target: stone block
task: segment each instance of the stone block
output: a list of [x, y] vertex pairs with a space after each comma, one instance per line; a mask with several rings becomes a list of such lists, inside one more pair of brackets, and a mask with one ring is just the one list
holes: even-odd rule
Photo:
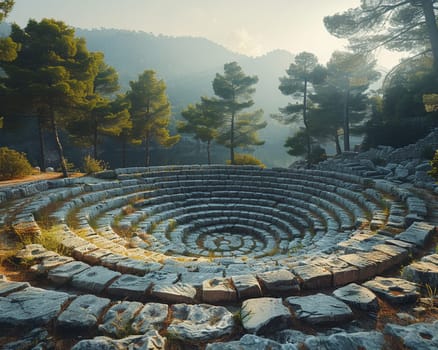
[[287, 293], [296, 293], [300, 291], [299, 282], [297, 277], [287, 270], [277, 270], [273, 271], [269, 271], [257, 274], [257, 278], [258, 278], [262, 286], [268, 294], [273, 295], [277, 295]]
[[375, 293], [379, 295], [383, 298], [394, 304], [398, 304], [411, 303], [416, 301], [419, 295], [416, 284], [399, 278], [379, 277], [379, 276], [374, 279], [363, 283], [363, 286], [371, 290]]
[[205, 280], [202, 285], [202, 300], [207, 303], [215, 304], [233, 302], [237, 300], [237, 293], [233, 286], [231, 280], [226, 278], [215, 278], [213, 279]]
[[61, 285], [70, 282], [73, 276], [86, 270], [90, 268], [90, 265], [78, 261], [75, 261], [59, 266], [49, 271], [48, 275], [48, 279], [52, 281], [55, 284]]
[[192, 285], [183, 283], [177, 283], [172, 285], [164, 284], [158, 284], [154, 286], [151, 292], [151, 295], [166, 303], [183, 303], [192, 304], [196, 302], [197, 290]]
[[149, 278], [133, 275], [127, 274], [123, 274], [108, 286], [106, 290], [108, 294], [121, 298], [121, 299], [126, 298], [136, 300], [143, 300], [146, 296], [147, 292], [150, 288], [152, 284]]
[[251, 298], [260, 297], [262, 294], [261, 288], [257, 279], [254, 275], [238, 275], [231, 277], [239, 299], [247, 299]]
[[318, 289], [324, 289], [332, 287], [332, 273], [328, 270], [323, 267], [316, 265], [303, 265], [292, 268], [293, 274], [298, 275], [302, 282], [302, 288], [307, 290]]
[[78, 289], [89, 292], [94, 293], [101, 293], [109, 283], [122, 274], [118, 272], [113, 271], [101, 266], [94, 266], [79, 273], [74, 275], [71, 282], [72, 286]]
[[243, 327], [247, 332], [255, 334], [262, 334], [268, 332], [270, 333], [284, 329], [290, 325], [292, 318], [288, 308], [283, 305], [281, 298], [257, 298], [245, 300], [242, 304], [242, 307], [240, 313]]

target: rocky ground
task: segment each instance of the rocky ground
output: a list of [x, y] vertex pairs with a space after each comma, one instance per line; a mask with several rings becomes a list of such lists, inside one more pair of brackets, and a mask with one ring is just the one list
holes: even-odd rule
[[184, 166], [119, 169], [102, 173], [97, 177], [45, 180], [0, 187], [0, 311], [0, 346], [5, 349], [385, 349], [438, 349], [438, 257], [437, 250], [438, 188], [427, 175], [427, 161], [420, 159], [425, 144], [438, 148], [438, 139], [435, 132], [415, 145], [410, 146], [403, 152], [385, 148], [361, 154], [347, 154], [321, 164], [318, 169], [260, 169], [253, 167], [205, 166]]

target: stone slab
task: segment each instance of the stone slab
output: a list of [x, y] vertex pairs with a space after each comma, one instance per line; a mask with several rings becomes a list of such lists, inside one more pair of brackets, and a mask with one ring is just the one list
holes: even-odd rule
[[258, 278], [262, 286], [267, 292], [267, 293], [275, 296], [276, 295], [287, 293], [296, 293], [300, 290], [298, 278], [289, 271], [287, 270], [276, 270], [274, 271], [270, 271], [264, 272], [257, 274], [257, 278]]
[[109, 285], [106, 290], [110, 295], [115, 296], [120, 298], [124, 298], [136, 300], [143, 300], [146, 296], [152, 284], [149, 278], [133, 275], [127, 274], [123, 274]]
[[237, 300], [237, 293], [233, 286], [231, 280], [227, 278], [215, 278], [213, 279], [205, 280], [202, 285], [202, 298], [203, 302], [212, 304], [233, 302]]
[[429, 240], [432, 234], [435, 230], [435, 226], [428, 224], [424, 222], [414, 222], [407, 230], [394, 237], [397, 239], [406, 242], [411, 243], [418, 247], [423, 248]]
[[75, 261], [59, 266], [49, 271], [48, 275], [48, 279], [52, 281], [53, 283], [58, 285], [65, 284], [71, 281], [71, 280], [75, 275], [84, 271], [90, 268], [90, 265], [79, 261]]
[[358, 254], [347, 254], [339, 256], [339, 259], [357, 268], [358, 270], [358, 280], [361, 281], [367, 280], [373, 277], [377, 274], [377, 267], [375, 263], [364, 257]]
[[424, 285], [427, 284], [433, 288], [438, 288], [438, 265], [427, 261], [417, 261], [403, 268], [402, 276], [410, 281]]
[[197, 290], [192, 285], [184, 283], [176, 283], [171, 285], [166, 285], [158, 284], [154, 286], [151, 292], [152, 297], [155, 297], [164, 302], [171, 303], [181, 303], [192, 304], [196, 302]]
[[110, 304], [110, 300], [106, 298], [101, 298], [94, 295], [88, 295], [82, 295], [76, 298], [57, 318], [57, 328], [58, 328], [64, 331], [75, 332], [89, 331], [97, 326], [98, 320], [106, 307]]
[[163, 328], [168, 316], [168, 305], [164, 304], [156, 303], [146, 303], [143, 307], [138, 313], [133, 320], [131, 327], [133, 331], [137, 334], [143, 334], [147, 332], [152, 330], [161, 331]]
[[237, 294], [239, 299], [247, 299], [251, 298], [260, 297], [262, 293], [260, 285], [257, 279], [254, 275], [238, 275], [236, 276], [232, 276], [231, 279], [235, 288], [236, 288]]
[[30, 284], [27, 282], [17, 282], [9, 281], [5, 280], [0, 280], [0, 297], [2, 297], [6, 296], [11, 293], [19, 291], [24, 289], [30, 287]]
[[307, 290], [318, 289], [324, 289], [332, 287], [332, 273], [328, 270], [321, 266], [315, 265], [303, 265], [292, 268], [294, 274], [299, 276], [302, 281], [302, 288]]
[[26, 328], [42, 326], [54, 320], [66, 302], [73, 296], [66, 293], [47, 290], [31, 287], [11, 294], [6, 297], [0, 297], [0, 327], [21, 327]]
[[336, 324], [345, 322], [351, 320], [353, 316], [352, 310], [343, 302], [333, 297], [319, 293], [318, 294], [302, 297], [290, 297], [286, 299], [287, 304], [292, 308], [297, 319], [313, 325], [326, 324]]
[[374, 279], [363, 283], [363, 286], [371, 290], [385, 299], [392, 303], [397, 304], [411, 303], [416, 301], [419, 295], [416, 284], [403, 279], [397, 278], [381, 277], [379, 276]]
[[103, 322], [98, 327], [99, 331], [105, 335], [113, 337], [119, 337], [127, 336], [126, 331], [130, 329], [135, 316], [140, 310], [143, 306], [143, 304], [136, 302], [123, 301], [114, 305], [104, 314], [103, 318]]
[[375, 294], [368, 289], [354, 283], [345, 286], [337, 289], [333, 292], [333, 296], [349, 305], [366, 311], [371, 310], [377, 310], [379, 307], [377, 298]]
[[292, 319], [290, 312], [283, 304], [281, 298], [255, 298], [246, 300], [242, 303], [242, 307], [240, 313], [243, 327], [247, 332], [255, 334], [262, 334], [270, 331], [270, 333], [284, 329], [288, 327]]
[[109, 283], [110, 283], [116, 278], [122, 275], [118, 272], [113, 271], [101, 266], [94, 266], [73, 276], [71, 283], [72, 286], [81, 290], [93, 293], [101, 293]]
[[176, 338], [185, 341], [197, 343], [200, 341], [210, 341], [231, 335], [235, 330], [235, 323], [232, 314], [225, 307], [219, 306], [213, 306], [205, 304], [190, 305], [184, 304], [176, 304], [171, 306], [173, 319], [166, 330]]

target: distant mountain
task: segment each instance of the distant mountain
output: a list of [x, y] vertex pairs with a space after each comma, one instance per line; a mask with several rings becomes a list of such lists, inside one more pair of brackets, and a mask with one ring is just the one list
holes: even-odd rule
[[286, 154], [283, 144], [291, 129], [280, 125], [269, 117], [270, 114], [276, 112], [278, 108], [287, 104], [288, 98], [282, 95], [278, 89], [279, 77], [285, 75], [285, 71], [293, 60], [293, 55], [286, 51], [278, 50], [256, 58], [235, 53], [204, 38], [157, 36], [150, 33], [111, 29], [88, 30], [76, 29], [77, 35], [86, 39], [89, 50], [103, 52], [107, 63], [114, 67], [119, 73], [121, 85], [126, 90], [129, 85], [129, 81], [137, 79], [138, 75], [148, 68], [156, 71], [158, 75], [166, 81], [168, 94], [171, 101], [175, 117], [179, 118], [180, 111], [190, 103], [197, 102], [201, 96], [213, 96], [212, 83], [216, 73], [222, 73], [224, 64], [236, 60], [247, 74], [259, 76], [259, 81], [254, 99], [258, 108], [263, 108], [269, 125], [261, 134], [266, 141], [264, 146], [258, 147], [255, 154], [270, 166], [287, 166], [291, 161], [291, 157]]

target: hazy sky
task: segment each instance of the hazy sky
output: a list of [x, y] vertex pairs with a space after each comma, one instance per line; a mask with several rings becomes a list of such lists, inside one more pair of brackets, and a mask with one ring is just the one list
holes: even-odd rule
[[[30, 17], [39, 20], [43, 18], [55, 18], [63, 21], [72, 26], [84, 28], [111, 28], [135, 30], [174, 36], [189, 36], [204, 37], [222, 45], [236, 52], [257, 56], [276, 49], [285, 49], [293, 53], [307, 51], [315, 53], [324, 64], [335, 49], [343, 49], [346, 42], [329, 35], [323, 24], [323, 17], [357, 6], [360, 0], [15, 0], [15, 6], [7, 21], [15, 22], [24, 27]], [[397, 64], [399, 56], [382, 52], [378, 52], [379, 63], [387, 67]]]

